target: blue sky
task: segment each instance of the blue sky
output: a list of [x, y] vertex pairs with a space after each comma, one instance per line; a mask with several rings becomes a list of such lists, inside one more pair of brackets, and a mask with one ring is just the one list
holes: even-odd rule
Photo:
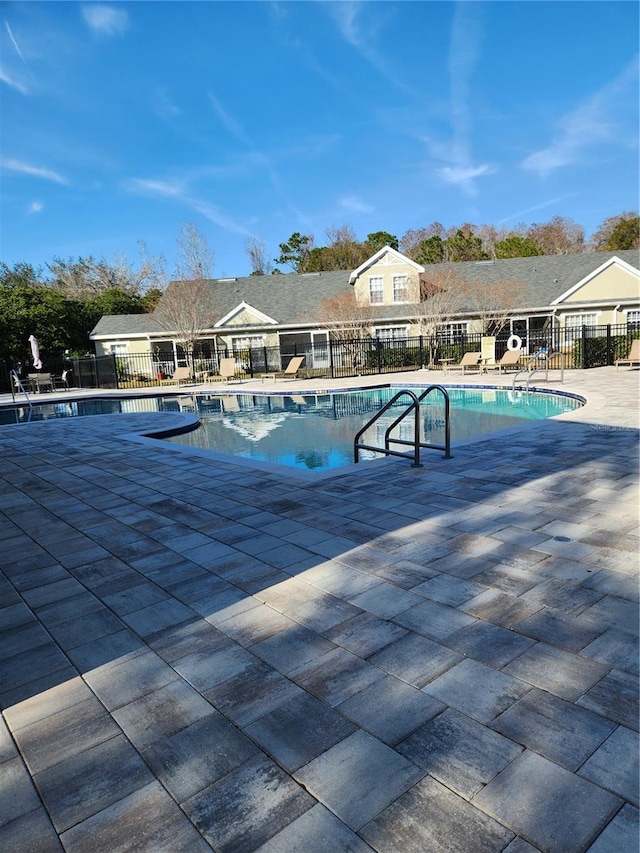
[[358, 238], [382, 229], [398, 236], [439, 220], [446, 227], [466, 221], [507, 225], [547, 221], [557, 214], [575, 219], [589, 234], [607, 217], [638, 207], [638, 3], [632, 2], [263, 2], [3, 2], [0, 83], [2, 114], [0, 260], [41, 265], [55, 257], [137, 255], [137, 241], [145, 241], [150, 255], [164, 254], [170, 274], [177, 259], [176, 239], [184, 223], [195, 222], [215, 252], [215, 276], [246, 275], [251, 271], [245, 245], [250, 236], [264, 242], [269, 259], [294, 231], [315, 235], [316, 246], [326, 244], [326, 228], [350, 223]]

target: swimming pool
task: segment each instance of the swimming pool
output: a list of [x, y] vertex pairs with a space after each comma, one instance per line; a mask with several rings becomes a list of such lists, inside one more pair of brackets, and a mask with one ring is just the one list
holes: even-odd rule
[[[365, 422], [399, 391], [397, 387], [385, 387], [336, 393], [268, 394], [252, 393], [172, 394], [153, 397], [101, 398], [34, 404], [31, 421], [92, 415], [143, 412], [186, 412], [200, 416], [201, 426], [193, 431], [162, 439], [178, 445], [316, 472], [330, 471], [353, 463], [353, 439]], [[512, 391], [485, 387], [447, 388], [451, 403], [451, 438], [453, 443], [572, 411], [583, 403], [575, 397], [564, 394]], [[444, 408], [441, 395], [423, 401], [421, 412], [421, 441], [436, 445], [444, 444]], [[380, 419], [367, 437], [367, 443], [381, 445], [386, 428], [402, 409], [394, 410]], [[24, 407], [0, 408], [0, 424], [27, 422], [30, 411]], [[395, 435], [408, 440], [412, 439], [412, 421], [406, 418]], [[361, 459], [373, 459], [378, 454], [362, 450]], [[416, 386], [412, 390], [418, 392], [426, 386]]]
[[[336, 469], [353, 463], [353, 440], [359, 429], [397, 393], [398, 388], [384, 388], [327, 394], [273, 395], [240, 394], [184, 397], [183, 407], [200, 414], [202, 423], [197, 430], [164, 439], [180, 445], [318, 472]], [[516, 392], [487, 388], [459, 389], [448, 389], [451, 405], [451, 440], [456, 442], [523, 424], [527, 421], [544, 419], [573, 410], [582, 404], [578, 399], [564, 395]], [[440, 446], [444, 444], [444, 403], [439, 395], [427, 398], [421, 406], [421, 442]], [[406, 398], [380, 419], [367, 435], [367, 443], [377, 446], [384, 445], [384, 432], [407, 404]], [[410, 441], [413, 434], [413, 420], [407, 417], [393, 435]], [[361, 451], [361, 459], [373, 459], [380, 455], [370, 451]]]

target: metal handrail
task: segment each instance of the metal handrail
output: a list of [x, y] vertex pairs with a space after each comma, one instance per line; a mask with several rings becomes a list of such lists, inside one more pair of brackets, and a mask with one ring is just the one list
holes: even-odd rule
[[[413, 467], [422, 467], [420, 460], [420, 449], [443, 450], [445, 454], [444, 458], [452, 458], [450, 452], [450, 402], [448, 394], [445, 388], [439, 385], [433, 385], [424, 390], [419, 397], [414, 392], [404, 389], [393, 396], [361, 429], [354, 438], [354, 460], [357, 464], [360, 460], [359, 452], [363, 449], [403, 458], [413, 458]], [[445, 402], [445, 445], [441, 446], [420, 442], [420, 403], [434, 390], [441, 392]], [[360, 438], [371, 426], [403, 396], [409, 396], [411, 401], [407, 407], [392, 423], [385, 431], [384, 442], [384, 447], [369, 445], [360, 443]], [[391, 433], [412, 411], [414, 415], [414, 436], [412, 441], [391, 437]], [[412, 454], [390, 449], [392, 443], [414, 448]]]
[[12, 384], [11, 389], [13, 402], [15, 403], [16, 399], [14, 389], [14, 387], [18, 387], [19, 389], [24, 395], [29, 408], [28, 421], [30, 421], [33, 413], [33, 404], [16, 370], [12, 369], [10, 372], [12, 380]]
[[[512, 384], [512, 390], [515, 390], [516, 382], [521, 373], [527, 373], [526, 384], [526, 390], [529, 391], [529, 383], [535, 373], [544, 369], [545, 373], [545, 381], [548, 381], [549, 362], [551, 358], [559, 356], [562, 358], [561, 369], [561, 384], [564, 380], [564, 358], [565, 354], [561, 351], [555, 351], [548, 353], [536, 353], [533, 362], [533, 366], [530, 364], [520, 369], [514, 376]], [[543, 361], [542, 366], [538, 362], [539, 360]]]

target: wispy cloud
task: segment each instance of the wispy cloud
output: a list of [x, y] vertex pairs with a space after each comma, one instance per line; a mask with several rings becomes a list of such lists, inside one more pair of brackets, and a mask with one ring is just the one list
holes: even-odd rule
[[[477, 195], [476, 178], [496, 172], [496, 168], [488, 164], [473, 164], [471, 155], [472, 141], [472, 90], [471, 81], [475, 67], [481, 55], [482, 24], [476, 3], [458, 2], [455, 7], [448, 62], [450, 85], [450, 103], [453, 137], [444, 159], [448, 160], [448, 164], [437, 169], [437, 173], [444, 182], [457, 186], [468, 196]], [[441, 157], [444, 152], [443, 146], [439, 146]]]
[[13, 159], [4, 159], [1, 164], [2, 168], [7, 171], [14, 172], [65, 185], [69, 184], [68, 180], [55, 171], [40, 167], [33, 166], [24, 162]]
[[350, 195], [349, 196], [345, 196], [339, 199], [339, 204], [341, 208], [347, 211], [359, 213], [371, 213], [376, 209], [356, 196]]
[[228, 232], [249, 236], [249, 230], [229, 217], [218, 207], [203, 199], [189, 193], [185, 182], [177, 180], [173, 181], [154, 179], [132, 179], [124, 185], [125, 190], [141, 195], [172, 200], [189, 208]]
[[33, 201], [29, 206], [27, 211], [27, 215], [33, 215], [39, 213], [43, 210], [44, 206], [41, 202], [37, 201]]
[[26, 64], [24, 56], [8, 22], [5, 19], [5, 26], [11, 42], [17, 54], [21, 58], [22, 62]]
[[24, 95], [29, 94], [30, 90], [25, 84], [8, 74], [4, 69], [0, 69], [0, 80], [7, 85]]
[[513, 220], [519, 220], [523, 217], [535, 212], [552, 206], [556, 208], [568, 197], [566, 196], [558, 196], [521, 210], [520, 210], [500, 219], [496, 223], [498, 226]]
[[166, 89], [157, 88], [153, 94], [153, 106], [157, 115], [164, 119], [172, 119], [182, 114], [182, 110], [173, 102]]
[[[386, 52], [379, 49], [377, 42], [378, 33], [383, 30], [385, 18], [380, 15], [389, 13], [389, 8], [387, 4], [367, 3], [360, 0], [338, 0], [338, 2], [332, 2], [324, 4], [324, 8], [329, 12], [335, 23], [342, 38], [352, 47], [389, 82], [403, 90], [407, 88], [398, 78], [385, 60]], [[367, 14], [372, 11], [376, 14]]]
[[96, 35], [105, 36], [114, 36], [121, 35], [127, 30], [129, 23], [128, 13], [124, 10], [115, 8], [111, 6], [97, 3], [92, 3], [89, 5], [83, 5], [81, 9], [83, 18], [88, 26]]
[[617, 143], [625, 137], [620, 128], [621, 122], [620, 116], [626, 114], [625, 103], [630, 98], [637, 98], [638, 64], [636, 57], [617, 78], [597, 91], [589, 98], [559, 120], [557, 132], [550, 145], [529, 155], [521, 164], [523, 168], [537, 172], [540, 176], [545, 176], [557, 169], [574, 164], [582, 159], [587, 150], [605, 143]]
[[226, 129], [236, 140], [249, 147], [252, 147], [252, 142], [239, 122], [227, 112], [216, 96], [212, 92], [207, 92], [208, 98], [214, 111], [221, 122]]

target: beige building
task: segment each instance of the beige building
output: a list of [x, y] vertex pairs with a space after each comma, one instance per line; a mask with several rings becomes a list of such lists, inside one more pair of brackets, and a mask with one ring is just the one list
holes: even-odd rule
[[[333, 300], [354, 300], [360, 316], [366, 311], [366, 333], [376, 340], [398, 342], [427, 334], [456, 340], [483, 333], [519, 336], [525, 353], [545, 337], [560, 333], [579, 335], [583, 328], [611, 326], [640, 329], [640, 260], [638, 250], [421, 266], [387, 245], [355, 270], [210, 280], [199, 310], [198, 349], [201, 359], [214, 362], [220, 353], [266, 349], [279, 351], [283, 356], [305, 352], [308, 366], [325, 366], [332, 324], [326, 322], [326, 305]], [[152, 314], [103, 316], [91, 334], [97, 354], [147, 356], [150, 370], [165, 361], [168, 370], [184, 361], [178, 331], [159, 321], [159, 311]], [[189, 298], [190, 283], [170, 282], [165, 299]], [[463, 299], [447, 306], [447, 289], [453, 277], [462, 284]]]

